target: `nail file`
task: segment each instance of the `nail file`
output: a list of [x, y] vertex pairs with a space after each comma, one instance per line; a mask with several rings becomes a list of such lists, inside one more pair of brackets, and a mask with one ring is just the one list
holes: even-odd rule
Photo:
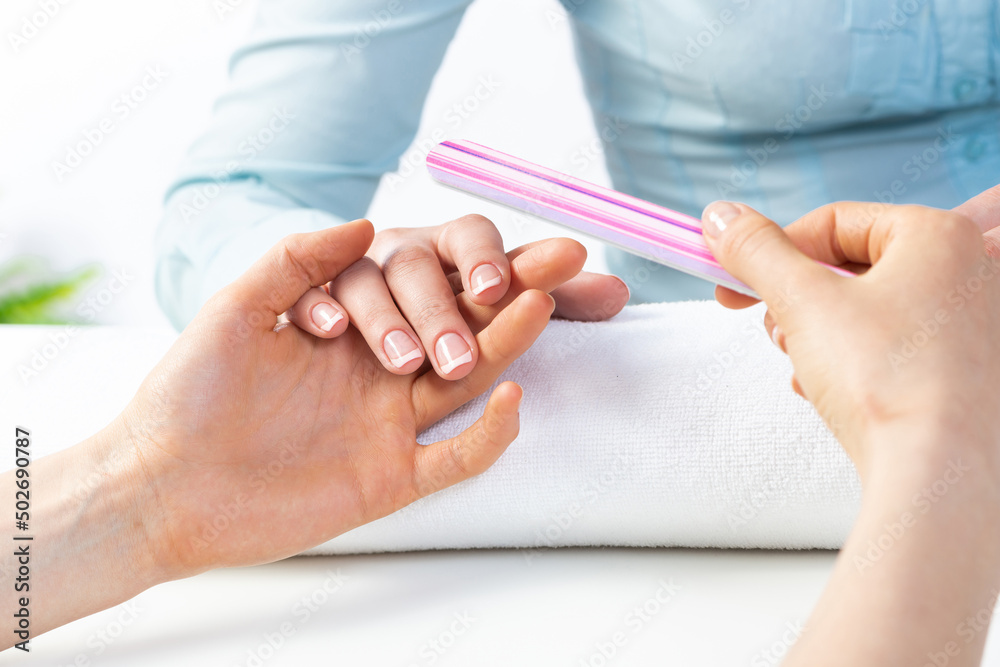
[[[703, 238], [701, 220], [651, 203], [526, 161], [469, 141], [444, 141], [429, 152], [426, 161], [431, 176], [438, 182], [565, 226], [640, 256], [755, 298], [760, 298], [751, 288], [728, 273], [715, 259]], [[854, 275], [836, 267], [828, 267], [840, 274]]]

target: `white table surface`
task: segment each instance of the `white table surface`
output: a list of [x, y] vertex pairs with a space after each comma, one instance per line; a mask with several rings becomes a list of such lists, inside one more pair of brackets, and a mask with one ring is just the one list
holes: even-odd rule
[[[828, 552], [732, 552], [689, 550], [568, 549], [533, 552], [490, 550], [299, 558], [261, 567], [219, 571], [154, 588], [135, 599], [133, 607], [118, 607], [67, 626], [33, 641], [32, 665], [172, 666], [415, 665], [668, 665], [774, 665], [818, 597], [835, 556]], [[610, 661], [602, 662], [601, 643], [607, 652], [617, 632], [623, 640]], [[645, 619], [634, 610], [646, 606]], [[341, 577], [339, 589], [330, 573]]]

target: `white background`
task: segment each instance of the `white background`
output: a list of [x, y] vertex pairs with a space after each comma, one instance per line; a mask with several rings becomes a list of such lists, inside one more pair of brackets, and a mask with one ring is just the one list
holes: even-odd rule
[[[0, 261], [22, 253], [44, 256], [63, 272], [98, 261], [108, 273], [90, 289], [93, 294], [105, 288], [111, 271], [124, 268], [135, 279], [95, 320], [100, 323], [169, 327], [156, 303], [152, 284], [153, 236], [161, 214], [162, 197], [187, 147], [207, 125], [214, 99], [225, 88], [228, 57], [246, 33], [254, 12], [253, 0], [227, 0], [236, 7], [220, 13], [218, 0], [171, 0], [167, 2], [137, 2], [125, 0], [68, 0], [42, 28], [15, 51], [8, 34], [22, 32], [24, 19], [39, 13], [41, 0], [5, 0], [0, 11], [0, 91], [0, 234]], [[591, 180], [607, 182], [602, 160], [591, 152], [596, 138], [574, 61], [566, 14], [554, 0], [480, 0], [470, 9], [432, 90], [416, 144], [435, 128], [445, 128], [450, 138], [470, 138]], [[487, 214], [501, 226], [509, 246], [567, 232], [548, 223], [515, 224], [512, 213], [434, 185], [422, 168], [395, 188], [382, 187], [369, 214], [377, 228], [440, 223], [471, 211]], [[484, 72], [500, 82], [499, 88], [458, 128], [444, 121], [448, 109], [468, 96]], [[113, 119], [114, 129], [79, 166], [60, 178], [53, 167], [106, 118]], [[123, 121], [113, 109], [115, 102], [141, 82], [147, 67], [158, 67], [168, 75]], [[601, 253], [592, 251], [589, 268], [603, 268]], [[578, 166], [584, 153], [595, 156], [581, 172]], [[512, 49], [510, 35], [519, 36]]]

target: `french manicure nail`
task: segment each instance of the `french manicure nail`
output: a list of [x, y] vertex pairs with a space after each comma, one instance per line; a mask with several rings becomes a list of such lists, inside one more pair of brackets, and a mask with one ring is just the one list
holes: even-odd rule
[[319, 302], [313, 309], [311, 313], [311, 317], [315, 325], [324, 332], [329, 332], [339, 322], [344, 318], [343, 314], [329, 304], [324, 302]]
[[781, 342], [781, 331], [778, 325], [776, 323], [772, 329], [771, 337], [772, 341], [775, 345], [781, 349], [783, 349]]
[[503, 277], [500, 271], [495, 265], [487, 263], [479, 266], [473, 270], [470, 279], [473, 294], [478, 295], [489, 288], [502, 284]]
[[398, 369], [400, 369], [411, 361], [421, 358], [422, 354], [417, 344], [409, 334], [401, 330], [394, 330], [385, 336], [383, 347], [386, 354], [392, 364]]
[[454, 333], [446, 333], [439, 338], [435, 346], [435, 352], [438, 363], [443, 373], [448, 374], [458, 367], [471, 362], [473, 357], [471, 348], [462, 337]]
[[730, 223], [740, 215], [740, 210], [731, 203], [723, 201], [718, 201], [711, 204], [704, 210], [702, 219], [704, 232], [712, 238], [718, 237], [722, 232], [726, 230]]

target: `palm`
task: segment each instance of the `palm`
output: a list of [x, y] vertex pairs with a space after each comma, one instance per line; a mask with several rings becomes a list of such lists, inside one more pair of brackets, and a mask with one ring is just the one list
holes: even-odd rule
[[391, 512], [416, 499], [413, 470], [417, 424], [411, 397], [416, 376], [395, 376], [385, 371], [353, 328], [335, 340], [317, 339], [290, 325], [276, 334], [256, 336], [242, 345], [229, 345], [229, 332], [214, 330], [212, 345], [182, 346], [180, 358], [151, 376], [150, 382], [167, 387], [175, 400], [170, 407], [175, 414], [195, 415], [195, 419], [170, 420], [148, 440], [170, 444], [158, 451], [192, 485], [178, 496], [184, 499], [183, 513], [188, 523], [205, 527], [191, 544], [174, 547], [224, 556], [235, 564], [247, 557], [236, 548], [251, 535], [264, 535], [273, 544], [274, 558], [288, 555]]

